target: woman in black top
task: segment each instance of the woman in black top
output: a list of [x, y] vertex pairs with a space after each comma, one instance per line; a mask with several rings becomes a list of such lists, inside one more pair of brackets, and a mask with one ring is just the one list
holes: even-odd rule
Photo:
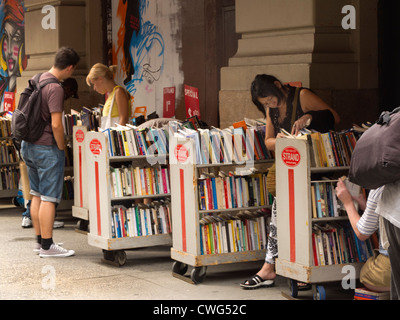
[[305, 88], [300, 88], [298, 92], [298, 101], [293, 126], [292, 123], [293, 103], [295, 99], [296, 88], [289, 85], [284, 85], [274, 76], [262, 74], [264, 75], [257, 75], [251, 86], [252, 101], [257, 107], [266, 117], [266, 135], [265, 142], [269, 150], [274, 151], [276, 138], [280, 136], [280, 129], [282, 128], [296, 136], [300, 130], [304, 128], [314, 129], [320, 132], [326, 132], [334, 129], [334, 126], [340, 122], [340, 118], [336, 111], [329, 106], [320, 98], [310, 90]]
[[[305, 88], [296, 88], [289, 85], [284, 85], [276, 78], [270, 75], [257, 75], [251, 86], [252, 101], [257, 107], [266, 117], [266, 131], [265, 144], [270, 151], [275, 151], [276, 138], [282, 137], [281, 128], [294, 135], [297, 135], [301, 129], [306, 128], [313, 129], [320, 132], [326, 132], [330, 130], [334, 130], [335, 124], [339, 123], [340, 119], [338, 114], [320, 98], [310, 90]], [[278, 250], [276, 232], [276, 200], [275, 198], [272, 207], [272, 212], [265, 263], [258, 273], [249, 280], [244, 281], [241, 285], [244, 289], [253, 289], [261, 287], [269, 287], [274, 285], [274, 280], [276, 276], [275, 269], [275, 259], [278, 255]], [[294, 112], [294, 105], [296, 108]]]

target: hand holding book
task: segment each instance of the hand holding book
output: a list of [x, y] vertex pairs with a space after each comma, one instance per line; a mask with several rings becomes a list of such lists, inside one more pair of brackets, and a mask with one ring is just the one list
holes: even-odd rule
[[293, 126], [292, 129], [291, 134], [297, 136], [300, 132], [303, 129], [308, 127], [311, 123], [312, 119], [312, 115], [310, 114], [306, 114], [304, 115], [296, 121], [295, 121]]

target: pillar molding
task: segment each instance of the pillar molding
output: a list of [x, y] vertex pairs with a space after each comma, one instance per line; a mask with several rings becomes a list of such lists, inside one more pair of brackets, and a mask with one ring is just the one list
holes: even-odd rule
[[[252, 104], [250, 94], [250, 85], [256, 74], [263, 73], [272, 74], [284, 82], [301, 81], [304, 87], [308, 87], [318, 92], [322, 98], [334, 107], [335, 101], [334, 93], [347, 92], [367, 88], [375, 91], [378, 87], [377, 74], [377, 39], [373, 38], [377, 28], [376, 8], [378, 0], [371, 1], [367, 4], [358, 0], [337, 0], [333, 1], [317, 0], [236, 0], [236, 28], [241, 37], [238, 44], [238, 52], [229, 60], [229, 66], [221, 70], [220, 113], [220, 126], [225, 127], [244, 118], [258, 118], [263, 117]], [[349, 4], [356, 8], [357, 30], [342, 29], [342, 7]]]
[[[54, 57], [59, 48], [63, 46], [68, 46], [74, 48], [80, 57], [80, 61], [73, 76], [78, 82], [80, 100], [74, 100], [74, 107], [79, 107], [90, 104], [96, 103], [100, 96], [90, 92], [85, 80], [89, 70], [94, 63], [103, 62], [103, 39], [102, 34], [101, 7], [98, 0], [59, 0], [55, 1], [47, 0], [25, 0], [25, 51], [28, 58], [28, 64], [21, 77], [17, 81], [17, 98], [27, 85], [27, 81], [35, 74], [48, 71], [54, 63]], [[43, 28], [42, 21], [48, 14], [48, 12], [42, 13], [42, 8], [47, 5], [54, 7], [55, 11], [55, 29]]]

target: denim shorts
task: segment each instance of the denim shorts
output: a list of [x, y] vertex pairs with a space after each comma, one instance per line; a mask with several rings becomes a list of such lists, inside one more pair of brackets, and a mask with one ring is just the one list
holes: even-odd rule
[[37, 145], [22, 141], [21, 155], [27, 166], [30, 185], [30, 194], [34, 196], [40, 197], [42, 201], [60, 203], [62, 196], [64, 176], [65, 155], [63, 150], [59, 150], [56, 145], [49, 146], [43, 145]]

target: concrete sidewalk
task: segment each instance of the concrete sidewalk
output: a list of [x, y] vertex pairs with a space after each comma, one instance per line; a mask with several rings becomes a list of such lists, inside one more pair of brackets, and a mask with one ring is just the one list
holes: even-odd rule
[[[7, 205], [0, 206], [0, 299], [5, 300], [47, 300], [79, 300], [83, 299], [94, 300], [205, 300], [286, 300], [282, 292], [288, 293], [287, 279], [277, 277], [275, 288], [265, 288], [254, 290], [244, 290], [240, 288], [239, 283], [255, 274], [264, 262], [251, 262], [208, 267], [206, 278], [203, 283], [195, 285], [172, 276], [172, 266], [173, 262], [170, 258], [170, 247], [156, 247], [127, 251], [127, 263], [119, 268], [101, 262], [103, 255], [101, 249], [89, 246], [86, 235], [75, 231], [77, 220], [72, 217], [71, 212], [59, 212], [56, 220], [65, 221], [65, 227], [54, 231], [54, 242], [63, 243], [64, 248], [76, 250], [76, 255], [72, 257], [45, 259], [41, 258], [32, 251], [35, 239], [33, 229], [21, 229], [22, 209]], [[345, 292], [336, 285], [327, 289], [327, 299], [352, 299], [352, 293]], [[308, 300], [312, 299], [312, 291], [302, 292], [300, 297]]]

